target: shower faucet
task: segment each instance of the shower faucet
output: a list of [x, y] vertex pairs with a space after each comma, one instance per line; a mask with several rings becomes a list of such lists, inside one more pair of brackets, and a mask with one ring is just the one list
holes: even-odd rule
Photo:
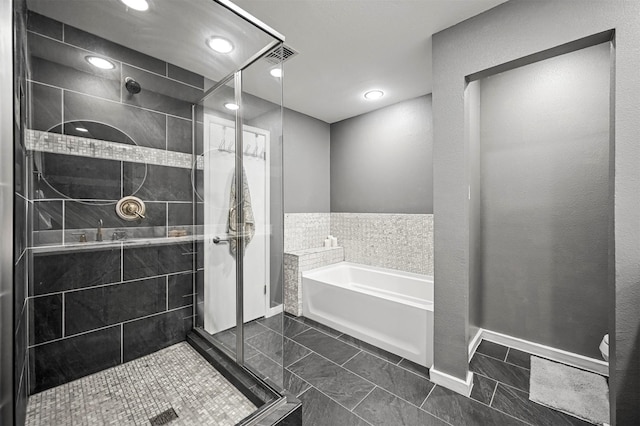
[[100, 242], [103, 241], [103, 230], [102, 232], [103, 221], [101, 218], [98, 222], [98, 226], [96, 234], [96, 241]]

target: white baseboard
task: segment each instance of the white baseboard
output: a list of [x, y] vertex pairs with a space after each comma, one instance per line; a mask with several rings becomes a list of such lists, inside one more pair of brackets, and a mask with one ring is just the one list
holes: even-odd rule
[[282, 311], [283, 313], [283, 305], [281, 304], [274, 307], [270, 307], [266, 312], [265, 314], [265, 318], [268, 318], [281, 313]]
[[609, 365], [607, 361], [592, 358], [551, 347], [510, 336], [481, 328], [481, 339], [489, 341], [520, 350], [554, 361], [589, 371], [605, 376], [609, 377]]
[[473, 338], [469, 344], [468, 351], [468, 360], [471, 361], [471, 360], [482, 340], [482, 335], [483, 329], [479, 328], [476, 334]]
[[467, 373], [466, 381], [437, 370], [433, 367], [431, 367], [429, 373], [430, 381], [468, 397], [470, 396], [473, 385], [473, 373], [469, 371]]

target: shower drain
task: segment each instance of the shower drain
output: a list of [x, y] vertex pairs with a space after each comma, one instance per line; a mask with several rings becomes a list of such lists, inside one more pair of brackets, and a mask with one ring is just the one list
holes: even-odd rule
[[165, 425], [178, 418], [177, 414], [173, 408], [167, 410], [154, 417], [149, 419], [151, 426], [158, 426]]

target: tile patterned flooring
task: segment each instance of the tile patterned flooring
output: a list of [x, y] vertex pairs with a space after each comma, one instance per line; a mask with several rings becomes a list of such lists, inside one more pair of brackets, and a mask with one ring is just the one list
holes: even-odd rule
[[26, 426], [107, 425], [149, 425], [151, 419], [171, 408], [177, 413], [178, 419], [171, 421], [170, 426], [215, 425], [234, 425], [257, 408], [192, 348], [188, 343], [182, 342], [141, 358], [42, 392], [31, 396], [28, 403]]
[[[284, 373], [285, 387], [303, 401], [303, 426], [319, 426], [382, 425], [386, 426], [447, 425], [587, 425], [588, 423], [528, 401], [530, 354], [486, 341], [482, 341], [469, 367], [474, 373], [474, 387], [470, 399], [429, 382], [427, 369], [400, 357], [306, 318], [286, 315], [284, 319], [285, 365]], [[250, 366], [258, 360], [271, 362], [274, 374], [283, 368], [275, 361], [281, 353], [268, 343], [274, 339], [283, 340], [279, 331], [282, 327], [278, 318], [254, 321], [251, 327], [252, 336], [247, 347], [254, 355], [246, 360]], [[288, 354], [290, 348], [296, 349]]]

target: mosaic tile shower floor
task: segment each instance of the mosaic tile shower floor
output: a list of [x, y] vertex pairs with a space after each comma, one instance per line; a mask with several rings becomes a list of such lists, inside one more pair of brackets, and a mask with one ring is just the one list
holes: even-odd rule
[[169, 425], [234, 425], [257, 408], [190, 346], [183, 342], [138, 359], [31, 396], [28, 403], [26, 426], [107, 425], [149, 425], [151, 419], [173, 407], [179, 418], [171, 421]]

